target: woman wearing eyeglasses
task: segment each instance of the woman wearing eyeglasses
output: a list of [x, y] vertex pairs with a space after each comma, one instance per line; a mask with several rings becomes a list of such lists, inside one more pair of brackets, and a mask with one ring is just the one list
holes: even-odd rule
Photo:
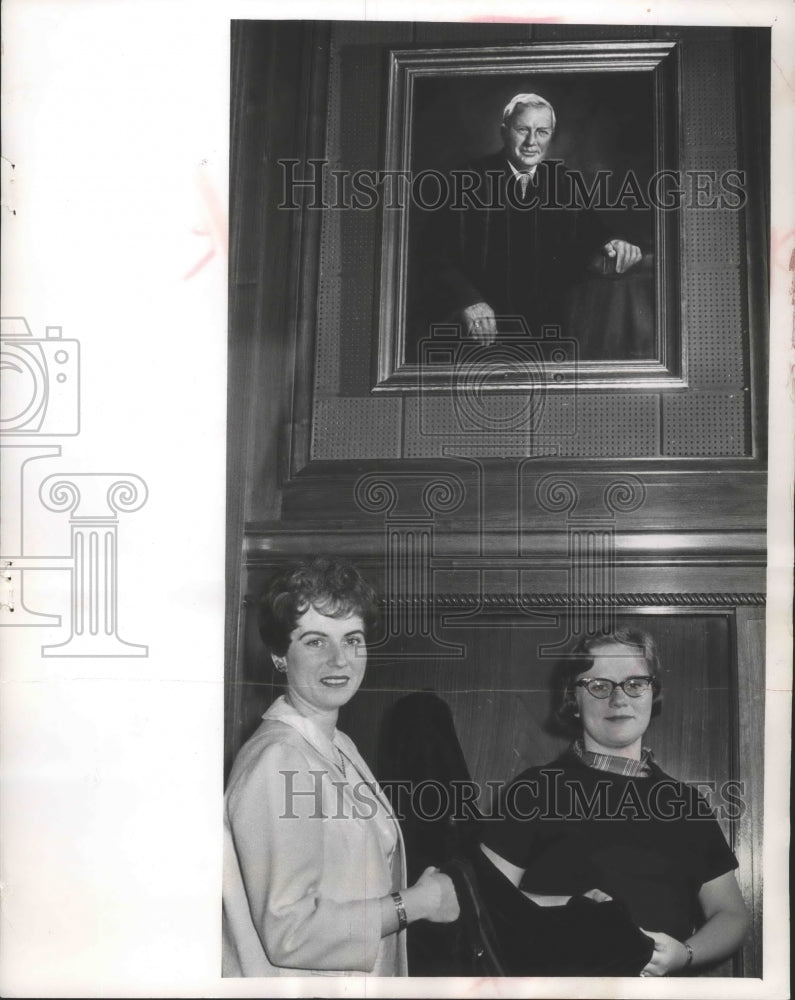
[[582, 641], [566, 665], [558, 718], [580, 735], [554, 763], [524, 771], [510, 784], [501, 800], [499, 817], [487, 825], [482, 850], [511, 881], [542, 906], [564, 905], [571, 897], [595, 886], [626, 905], [633, 920], [654, 942], [654, 951], [641, 976], [687, 975], [700, 966], [711, 965], [731, 955], [742, 944], [749, 918], [733, 872], [738, 865], [706, 800], [693, 789], [663, 773], [642, 741], [652, 717], [660, 712], [661, 674], [653, 638], [640, 630], [623, 629]]

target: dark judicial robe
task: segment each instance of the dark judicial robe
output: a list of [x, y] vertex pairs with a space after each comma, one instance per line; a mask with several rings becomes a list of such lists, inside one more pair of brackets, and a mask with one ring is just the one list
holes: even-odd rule
[[464, 195], [461, 182], [450, 176], [450, 195], [441, 209], [427, 211], [419, 253], [422, 261], [420, 281], [425, 319], [432, 323], [452, 322], [464, 308], [480, 301], [490, 304], [497, 317], [522, 316], [534, 336], [540, 336], [543, 325], [563, 325], [567, 291], [572, 283], [585, 277], [587, 263], [613, 235], [607, 232], [595, 212], [571, 204], [571, 181], [561, 161], [541, 161], [523, 199], [518, 179], [514, 175], [503, 151], [475, 163], [465, 171], [473, 176], [463, 184], [472, 190]]

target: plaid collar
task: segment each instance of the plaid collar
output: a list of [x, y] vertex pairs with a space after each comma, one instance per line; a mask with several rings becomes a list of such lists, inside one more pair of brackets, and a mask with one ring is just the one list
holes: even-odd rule
[[572, 745], [573, 752], [584, 764], [598, 770], [634, 777], [649, 777], [652, 773], [653, 754], [650, 748], [642, 747], [640, 760], [600, 753], [596, 753], [586, 750], [581, 739], [577, 739]]

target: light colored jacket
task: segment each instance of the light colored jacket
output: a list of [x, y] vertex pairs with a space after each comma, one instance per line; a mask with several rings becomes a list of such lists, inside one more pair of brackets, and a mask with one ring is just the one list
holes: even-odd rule
[[[352, 741], [336, 729], [331, 741], [312, 721], [303, 717], [282, 696], [264, 713], [263, 722], [237, 755], [227, 787], [224, 815], [223, 976], [269, 976], [329, 974], [407, 975], [405, 931], [381, 938], [380, 898], [405, 885], [405, 859], [402, 838], [388, 801]], [[347, 781], [343, 775], [335, 747], [347, 756]]]

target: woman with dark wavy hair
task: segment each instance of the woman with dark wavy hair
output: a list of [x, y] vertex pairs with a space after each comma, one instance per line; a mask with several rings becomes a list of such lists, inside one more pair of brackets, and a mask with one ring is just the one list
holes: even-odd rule
[[338, 709], [353, 697], [365, 676], [367, 638], [376, 620], [375, 593], [353, 566], [341, 559], [315, 558], [288, 566], [273, 577], [261, 601], [261, 634], [277, 670], [284, 675], [286, 690], [264, 714], [262, 723], [237, 756], [226, 791], [223, 914], [223, 975], [256, 976], [335, 974], [407, 975], [404, 927], [415, 920], [453, 922], [460, 912], [450, 878], [428, 867], [411, 888], [405, 888], [405, 858], [401, 834], [388, 802], [353, 742], [336, 728]]
[[633, 921], [654, 941], [654, 951], [640, 976], [688, 975], [692, 968], [714, 964], [736, 952], [745, 935], [749, 918], [733, 872], [738, 865], [709, 806], [695, 790], [663, 773], [642, 741], [652, 717], [660, 712], [662, 696], [661, 672], [654, 639], [642, 630], [621, 629], [582, 640], [562, 666], [558, 719], [576, 739], [553, 763], [525, 771], [514, 780], [502, 798], [500, 820], [489, 824], [482, 848], [487, 857], [534, 901], [547, 906], [564, 905], [571, 896], [594, 886], [625, 904]]

